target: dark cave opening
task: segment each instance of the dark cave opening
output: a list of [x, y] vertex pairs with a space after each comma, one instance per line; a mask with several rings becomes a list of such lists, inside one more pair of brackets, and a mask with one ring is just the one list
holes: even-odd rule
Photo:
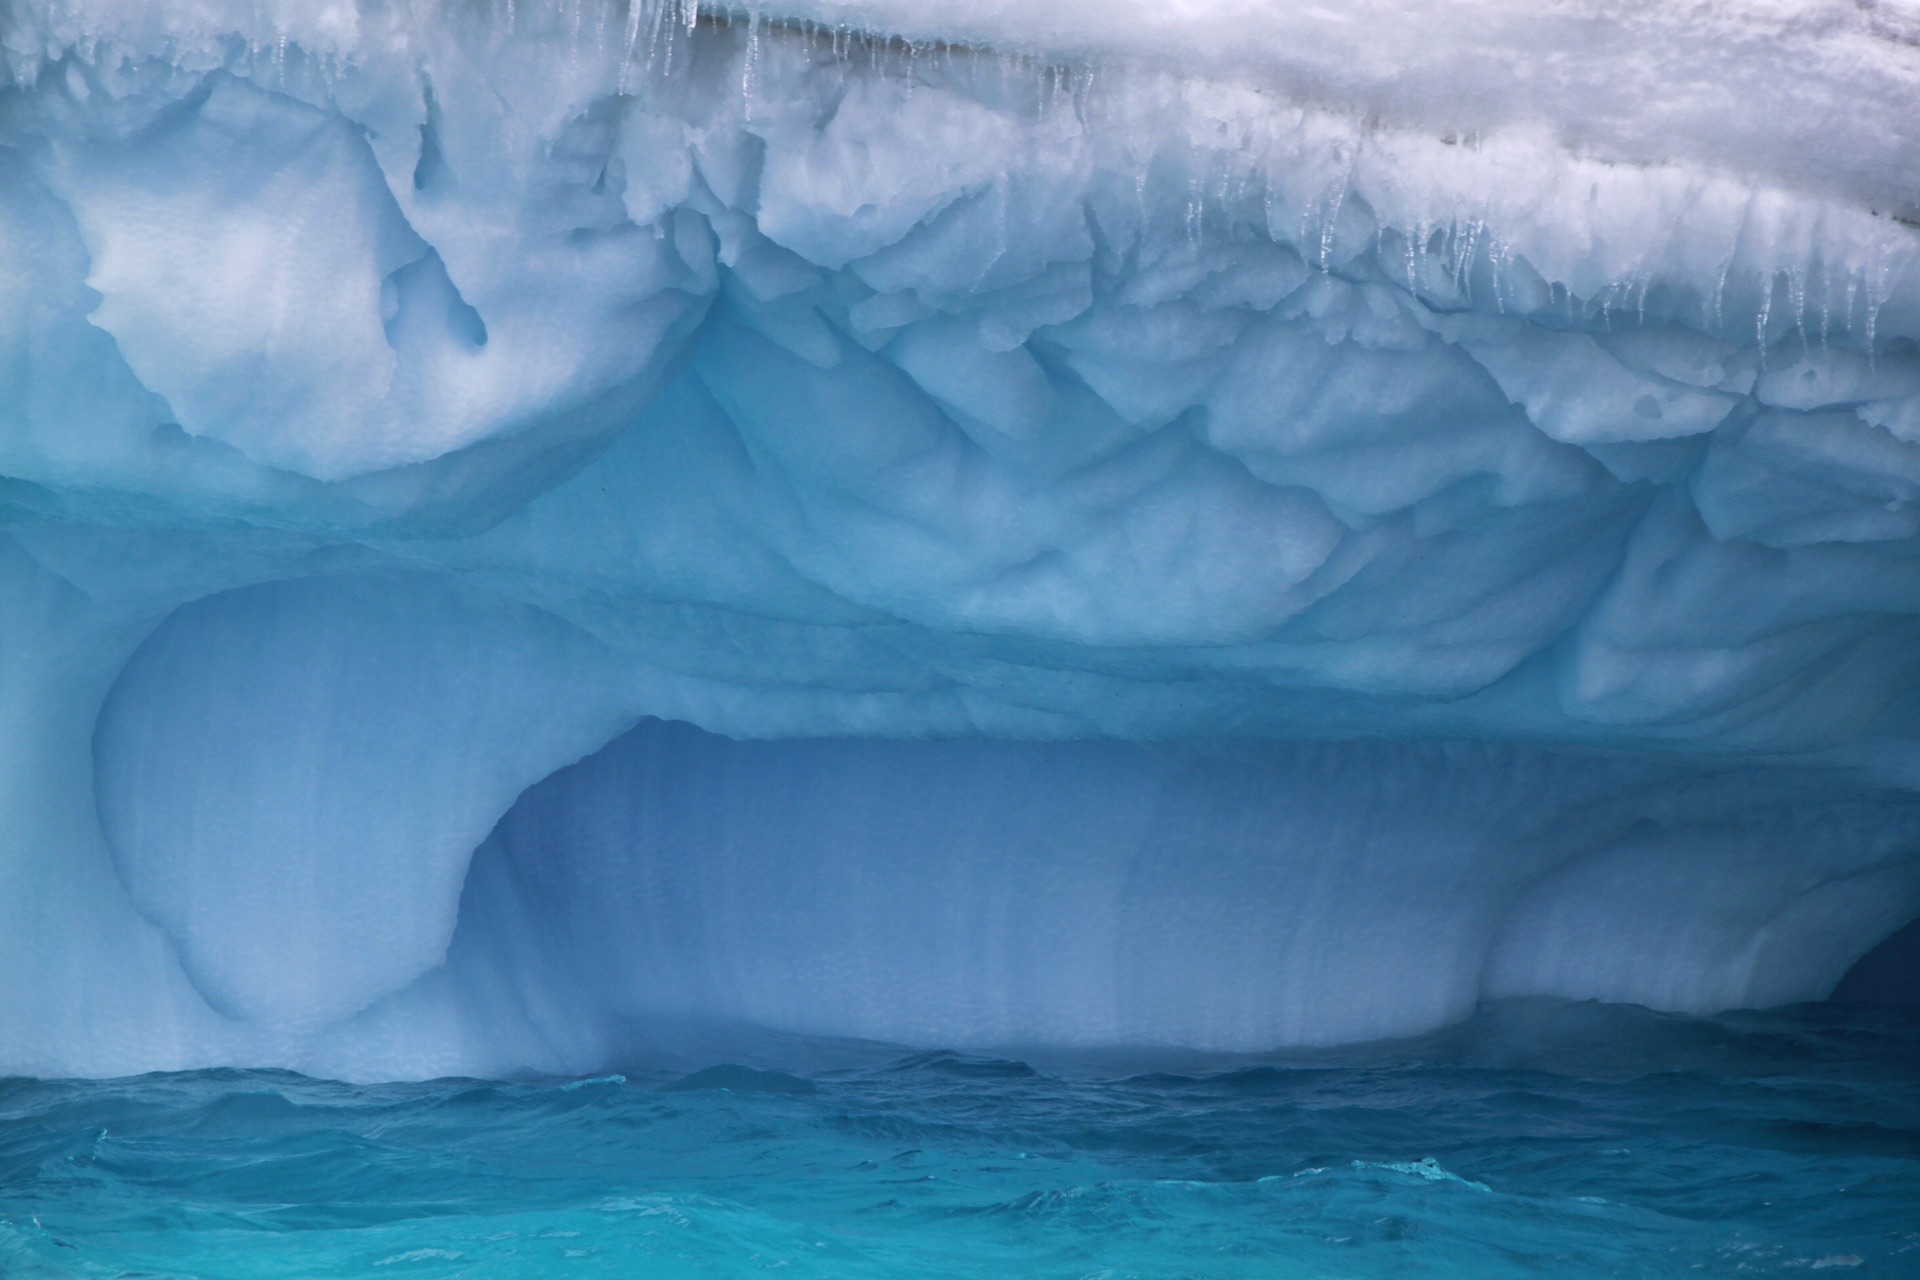
[[1833, 1001], [1890, 1005], [1920, 1009], [1920, 919], [1914, 919], [1896, 931], [1855, 963], [1839, 981], [1830, 997]]

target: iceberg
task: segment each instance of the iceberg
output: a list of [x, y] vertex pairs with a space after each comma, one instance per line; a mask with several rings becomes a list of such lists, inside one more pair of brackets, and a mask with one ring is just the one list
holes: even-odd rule
[[1594, 998], [1693, 1014], [1818, 999], [1920, 911], [1920, 10], [1893, 0], [1755, 0], [1694, 6], [1366, 0], [1335, 10], [1234, 0], [818, 0], [695, 7], [678, 1], [40, 0], [0, 11], [0, 1072], [71, 1077], [241, 1064], [363, 1080], [611, 1069], [673, 1025], [966, 1049], [1157, 1047], [1237, 1053], [1418, 1035], [1502, 997]]

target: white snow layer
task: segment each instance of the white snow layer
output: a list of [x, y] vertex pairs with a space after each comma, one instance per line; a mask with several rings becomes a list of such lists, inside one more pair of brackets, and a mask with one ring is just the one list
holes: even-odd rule
[[1420, 1033], [1509, 994], [1628, 1000], [1685, 1012], [1815, 998], [1920, 904], [1920, 15], [1901, 3], [1447, 5], [825, 0], [715, 12], [618, 4], [56, 0], [1, 7], [0, 176], [0, 1072], [105, 1074], [236, 1062], [363, 1077], [590, 1069], [634, 1052], [652, 1022], [961, 1047], [1152, 1045], [1243, 1051]]

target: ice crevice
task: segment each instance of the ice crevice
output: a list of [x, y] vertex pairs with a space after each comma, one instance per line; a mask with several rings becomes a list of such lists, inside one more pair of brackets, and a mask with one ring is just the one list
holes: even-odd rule
[[1752, 1], [1672, 18], [1595, 5], [1533, 18], [1501, 3], [1359, 6], [1348, 21], [1226, 1], [1025, 14], [994, 4], [853, 0], [705, 10], [643, 4], [143, 4], [52, 0], [0, 16], [0, 1071], [87, 1075], [241, 1062], [361, 1078], [596, 1069], [658, 1046], [648, 1027], [696, 1025], [974, 1049], [1158, 1047], [1244, 1052], [1419, 1034], [1509, 995], [1621, 1000], [1689, 1012], [1816, 999], [1920, 911], [1920, 147], [1910, 120], [1920, 61], [1904, 7]]

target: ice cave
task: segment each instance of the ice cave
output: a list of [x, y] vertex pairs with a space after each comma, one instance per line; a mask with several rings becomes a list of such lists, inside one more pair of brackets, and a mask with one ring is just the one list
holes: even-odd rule
[[1253, 1053], [1419, 1037], [1505, 998], [1553, 997], [1696, 1015], [1822, 1000], [1887, 938], [1858, 989], [1913, 990], [1920, 849], [1920, 10], [1894, 0], [1769, 0], [1701, 5], [1360, 0], [1335, 10], [1243, 0], [751, 0], [15, 0], [0, 11], [0, 1075], [78, 1078], [239, 1066], [358, 1081], [574, 1075], [619, 1067], [672, 1026], [1001, 1054], [1066, 1049]]

